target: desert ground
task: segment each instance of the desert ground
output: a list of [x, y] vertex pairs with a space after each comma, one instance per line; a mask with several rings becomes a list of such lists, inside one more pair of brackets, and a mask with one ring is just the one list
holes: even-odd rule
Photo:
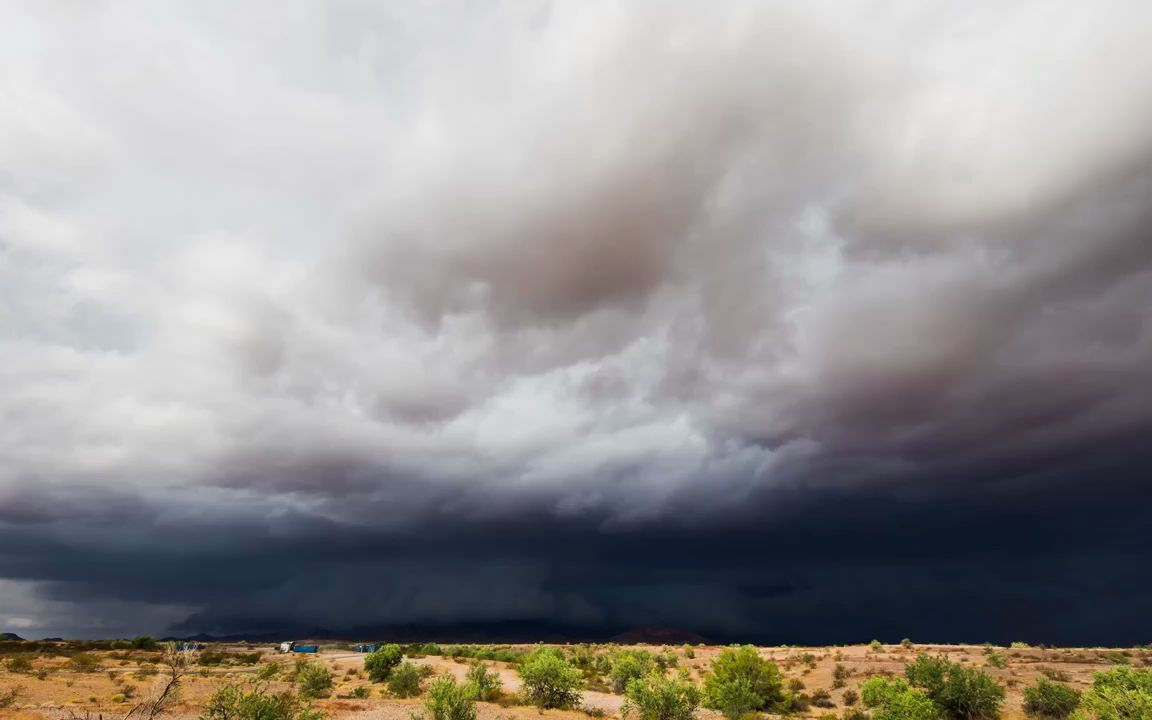
[[[1139, 667], [1152, 666], [1152, 649], [998, 647], [974, 645], [888, 645], [880, 646], [796, 647], [761, 647], [757, 652], [778, 664], [786, 680], [799, 680], [806, 693], [828, 690], [834, 707], [813, 707], [795, 717], [839, 716], [845, 710], [844, 693], [875, 675], [902, 675], [905, 665], [921, 653], [945, 656], [954, 661], [985, 669], [1006, 689], [1003, 718], [1022, 718], [1022, 689], [1042, 675], [1056, 678], [1080, 690], [1090, 684], [1094, 673], [1125, 663]], [[4, 661], [15, 655], [0, 656], [0, 698], [15, 689], [15, 697], [0, 712], [0, 720], [55, 720], [89, 716], [94, 720], [119, 718], [156, 680], [160, 653], [134, 650], [90, 651], [98, 667], [85, 672], [74, 669], [69, 656], [32, 655], [32, 667], [14, 673]], [[332, 720], [407, 720], [422, 704], [421, 698], [401, 699], [389, 696], [385, 685], [370, 682], [363, 671], [365, 655], [338, 645], [322, 645], [319, 654], [302, 656], [328, 667], [335, 681], [331, 697], [314, 701], [313, 706]], [[226, 654], [224, 665], [194, 665], [185, 678], [178, 703], [167, 716], [179, 719], [198, 717], [204, 702], [227, 683], [255, 681], [256, 672], [274, 662], [288, 669], [301, 654], [286, 654], [269, 645], [211, 645], [208, 649]], [[521, 683], [511, 663], [484, 661], [502, 677], [507, 703], [479, 703], [479, 720], [510, 720], [547, 717], [554, 718], [621, 717], [622, 696], [601, 690], [584, 690], [581, 711], [541, 710], [514, 701]], [[592, 652], [614, 653], [627, 648], [675, 654], [677, 669], [686, 668], [694, 681], [700, 681], [722, 646], [592, 645]], [[430, 668], [433, 673], [465, 677], [468, 659], [428, 655], [405, 659]], [[275, 679], [267, 683], [273, 690], [292, 690], [290, 682]], [[834, 682], [834, 669], [839, 665], [847, 670], [840, 688]], [[719, 714], [702, 708], [697, 715], [702, 720], [719, 720]], [[512, 646], [526, 651], [537, 646]]]

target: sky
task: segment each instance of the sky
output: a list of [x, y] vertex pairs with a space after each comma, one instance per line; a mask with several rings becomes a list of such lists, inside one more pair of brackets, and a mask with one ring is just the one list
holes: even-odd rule
[[397, 627], [539, 630], [597, 637], [640, 625], [682, 629], [724, 642], [1001, 641], [1120, 645], [1152, 642], [1152, 487], [1152, 4], [1139, 0], [812, 0], [803, 3], [616, 0], [153, 2], [0, 0], [0, 629], [27, 637], [258, 633], [308, 627], [348, 634]]

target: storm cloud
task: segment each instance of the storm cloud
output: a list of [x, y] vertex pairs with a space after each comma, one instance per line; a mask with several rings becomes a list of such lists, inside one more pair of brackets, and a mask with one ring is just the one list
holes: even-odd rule
[[514, 623], [602, 632], [639, 624], [678, 626], [718, 638], [820, 643], [889, 638], [1148, 643], [1143, 608], [1152, 600], [1152, 528], [1147, 513], [1152, 391], [1152, 6], [1141, 2], [651, 2], [349, 2], [0, 4], [0, 628], [34, 636]]

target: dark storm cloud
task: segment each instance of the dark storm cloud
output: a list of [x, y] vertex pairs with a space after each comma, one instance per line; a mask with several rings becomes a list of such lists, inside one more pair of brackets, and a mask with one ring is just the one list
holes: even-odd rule
[[912, 633], [932, 639], [1132, 640], [1152, 591], [1144, 504], [1152, 407], [1152, 158], [1149, 9], [1137, 2], [936, 4], [810, 3], [795, 7], [607, 2], [490, 8], [309, 3], [281, 16], [220, 5], [1, 9], [0, 183], [0, 626], [26, 634], [105, 634], [178, 627], [182, 632], [475, 623], [605, 631], [637, 624], [679, 625], [722, 638], [833, 642]]

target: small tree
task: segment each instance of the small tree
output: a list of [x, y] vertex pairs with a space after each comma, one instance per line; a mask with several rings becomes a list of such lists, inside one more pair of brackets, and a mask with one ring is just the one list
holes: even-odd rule
[[875, 677], [866, 681], [861, 688], [863, 703], [872, 710], [872, 720], [938, 720], [940, 716], [939, 710], [923, 691], [911, 687], [902, 679], [889, 679], [881, 677]]
[[718, 710], [731, 720], [736, 720], [746, 713], [774, 708], [785, 700], [781, 675], [776, 665], [760, 657], [752, 645], [723, 650], [712, 663], [712, 670], [704, 680], [704, 700], [707, 707]]
[[148, 650], [155, 650], [159, 648], [157, 641], [151, 636], [136, 636], [131, 642], [131, 649]]
[[1080, 700], [1080, 694], [1068, 686], [1051, 681], [1041, 676], [1034, 685], [1024, 689], [1024, 712], [1031, 717], [1044, 718], [1059, 720], [1069, 717], [1079, 704]]
[[481, 661], [475, 661], [470, 666], [466, 676], [466, 680], [477, 700], [492, 701], [499, 697], [502, 687], [502, 681], [497, 671], [489, 670]]
[[326, 697], [330, 694], [333, 683], [332, 675], [326, 667], [318, 663], [308, 663], [299, 670], [296, 677], [299, 693], [304, 699], [313, 699]]
[[414, 663], [402, 662], [391, 672], [388, 682], [388, 690], [392, 694], [402, 698], [415, 697], [421, 693], [422, 672]]
[[1118, 666], [1108, 671], [1095, 674], [1093, 684], [1081, 695], [1081, 706], [1075, 717], [1091, 720], [1145, 720], [1152, 717], [1152, 669], [1135, 670], [1129, 666]]
[[33, 664], [31, 660], [27, 656], [19, 655], [9, 659], [7, 662], [7, 667], [10, 672], [20, 674], [27, 674], [32, 672]]
[[433, 681], [428, 691], [428, 696], [425, 702], [425, 707], [432, 720], [476, 720], [477, 712], [475, 700], [470, 689], [463, 685], [459, 685], [452, 676], [440, 676]]
[[526, 696], [536, 705], [541, 708], [570, 708], [579, 704], [581, 698], [580, 690], [583, 685], [580, 671], [569, 663], [559, 652], [551, 648], [538, 648], [522, 662], [519, 671]]
[[683, 676], [679, 679], [666, 678], [662, 673], [654, 671], [641, 678], [635, 678], [629, 681], [625, 690], [625, 702], [622, 709], [625, 717], [634, 715], [638, 720], [692, 720], [700, 702], [700, 691]]
[[367, 655], [364, 664], [365, 671], [372, 682], [381, 682], [386, 681], [394, 669], [401, 661], [403, 657], [402, 649], [396, 644], [388, 644]]

